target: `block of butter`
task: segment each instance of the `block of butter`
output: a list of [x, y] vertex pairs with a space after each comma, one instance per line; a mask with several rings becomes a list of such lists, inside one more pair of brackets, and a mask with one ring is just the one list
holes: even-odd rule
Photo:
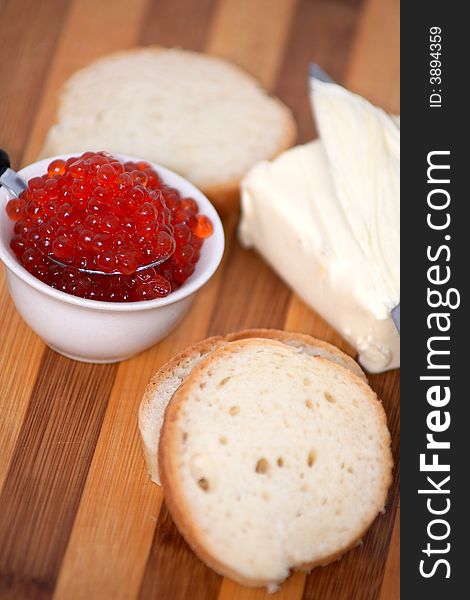
[[242, 243], [247, 247], [254, 247], [299, 296], [341, 333], [357, 349], [359, 362], [370, 372], [379, 372], [400, 366], [399, 336], [391, 316], [391, 311], [399, 302], [399, 132], [398, 121], [362, 98], [335, 84], [314, 81], [313, 100], [320, 136], [319, 140], [290, 149], [271, 162], [261, 162], [248, 173], [242, 184], [242, 213], [239, 234]]

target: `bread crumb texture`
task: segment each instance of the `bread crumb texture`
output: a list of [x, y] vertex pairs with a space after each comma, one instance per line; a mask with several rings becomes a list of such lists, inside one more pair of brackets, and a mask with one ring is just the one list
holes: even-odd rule
[[247, 584], [261, 581], [265, 585], [282, 581], [293, 568], [306, 568], [335, 559], [357, 542], [384, 505], [391, 478], [390, 438], [382, 405], [368, 386], [349, 371], [322, 358], [313, 359], [295, 349], [270, 340], [244, 340], [218, 349], [197, 366], [174, 395], [167, 412], [160, 449], [164, 464], [163, 481], [171, 512], [189, 542], [203, 558], [219, 571]]
[[[174, 392], [200, 361], [217, 348], [230, 342], [250, 338], [258, 338], [271, 339], [290, 345], [311, 356], [322, 356], [347, 368], [367, 382], [365, 375], [355, 361], [335, 347], [323, 341], [304, 334], [287, 332], [273, 329], [251, 329], [230, 334], [224, 338], [219, 336], [200, 341], [179, 353], [159, 369], [147, 387], [139, 411], [139, 425], [147, 464], [152, 480], [160, 486], [160, 481], [158, 461], [158, 449], [160, 433], [166, 407]], [[218, 385], [223, 386], [228, 381], [228, 376], [220, 381]], [[205, 382], [199, 385], [204, 388]]]

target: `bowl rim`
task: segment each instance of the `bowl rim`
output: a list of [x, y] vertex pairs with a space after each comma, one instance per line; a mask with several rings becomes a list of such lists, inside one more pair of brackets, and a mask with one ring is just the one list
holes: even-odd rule
[[[201, 212], [205, 214], [211, 219], [214, 229], [212, 236], [214, 247], [214, 251], [208, 256], [209, 260], [203, 269], [198, 271], [199, 259], [194, 273], [182, 286], [165, 297], [146, 301], [124, 302], [111, 302], [81, 298], [53, 288], [38, 279], [28, 272], [17, 260], [11, 252], [8, 245], [0, 233], [0, 258], [8, 269], [24, 282], [39, 291], [57, 300], [85, 308], [105, 311], [128, 312], [149, 310], [177, 303], [198, 291], [212, 276], [221, 262], [225, 245], [225, 238], [222, 223], [216, 210], [208, 198], [188, 180], [164, 166], [149, 160], [125, 154], [109, 152], [115, 157], [122, 161], [146, 161], [153, 167], [166, 183], [178, 189], [185, 188], [184, 194], [193, 196], [198, 203]], [[45, 171], [51, 161], [59, 158], [65, 159], [83, 154], [83, 151], [48, 157], [27, 165], [17, 172], [21, 175], [32, 168]], [[0, 204], [1, 218], [9, 220], [4, 209], [4, 199], [8, 200], [12, 196], [5, 188], [0, 187]], [[201, 252], [201, 257], [207, 245], [203, 244]], [[36, 175], [29, 173], [28, 179]]]

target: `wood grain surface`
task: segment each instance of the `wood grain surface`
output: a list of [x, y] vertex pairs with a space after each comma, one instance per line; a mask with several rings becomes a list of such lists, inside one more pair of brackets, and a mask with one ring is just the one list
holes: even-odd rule
[[[228, 244], [221, 268], [202, 291], [182, 324], [163, 342], [134, 358], [116, 365], [91, 365], [71, 361], [51, 351], [21, 320], [8, 296], [2, 268], [0, 281], [0, 599], [113, 600], [121, 599], [258, 600], [269, 598], [264, 589], [246, 589], [212, 572], [195, 557], [178, 533], [165, 506], [161, 489], [151, 483], [146, 472], [137, 429], [137, 409], [144, 389], [153, 372], [180, 349], [204, 337], [247, 327], [275, 327], [315, 334], [354, 354], [342, 338], [293, 294], [255, 253], [242, 250], [236, 239], [237, 214], [223, 219]], [[335, 78], [389, 110], [399, 113], [399, 0], [132, 0], [0, 0], [0, 146], [7, 148], [16, 167], [35, 160], [54, 117], [60, 85], [75, 70], [104, 53], [137, 45], [157, 44], [187, 48], [225, 57], [244, 67], [293, 109], [299, 128], [299, 142], [309, 141], [315, 134], [307, 92], [308, 64], [317, 61]], [[338, 562], [309, 574], [295, 573], [271, 600], [396, 600], [399, 596], [399, 517], [398, 498], [399, 458], [399, 374], [395, 371], [369, 378], [385, 406], [393, 439], [396, 468], [385, 515], [379, 516], [359, 547]]]

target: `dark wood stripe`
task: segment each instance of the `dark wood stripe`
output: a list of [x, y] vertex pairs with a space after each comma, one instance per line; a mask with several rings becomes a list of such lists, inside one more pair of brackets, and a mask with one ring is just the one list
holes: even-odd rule
[[46, 599], [51, 597], [71, 531], [117, 369], [116, 365], [93, 365], [71, 361], [47, 349], [44, 354], [37, 379], [0, 498], [0, 598]]
[[312, 118], [308, 87], [309, 64], [315, 62], [327, 71], [334, 80], [341, 82], [346, 72], [347, 60], [356, 29], [361, 0], [301, 0], [297, 7], [286, 52], [275, 92], [293, 111], [299, 130], [298, 143], [305, 143], [317, 136]]
[[215, 0], [180, 0], [176, 2], [172, 0], [150, 0], [148, 12], [144, 20], [139, 41], [143, 45], [151, 45], [156, 44], [168, 47], [179, 47], [191, 50], [201, 51], [204, 46], [211, 20]]
[[[38, 0], [6, 0], [2, 6], [1, 19], [3, 26], [0, 42], [0, 79], [3, 90], [0, 96], [0, 110], [2, 125], [2, 133], [1, 146], [7, 150], [14, 166], [19, 166], [31, 127], [46, 76], [69, 5], [69, 0], [49, 0], [46, 11]], [[27, 23], [27, 36], [25, 33]]]
[[[163, 504], [160, 513], [149, 558], [149, 564], [154, 565], [154, 572], [147, 568], [144, 576], [140, 594], [140, 600], [167, 599], [178, 599], [207, 600], [217, 597], [221, 584], [222, 578], [200, 561], [182, 538], [173, 522], [165, 504]], [[178, 565], [176, 572], [174, 566]], [[154, 575], [158, 570], [158, 576]]]
[[222, 334], [246, 328], [258, 327], [275, 328], [282, 328], [290, 298], [291, 292], [256, 252], [242, 249], [237, 239], [236, 230], [231, 241], [232, 247], [222, 277], [221, 287], [209, 327], [208, 335]]

